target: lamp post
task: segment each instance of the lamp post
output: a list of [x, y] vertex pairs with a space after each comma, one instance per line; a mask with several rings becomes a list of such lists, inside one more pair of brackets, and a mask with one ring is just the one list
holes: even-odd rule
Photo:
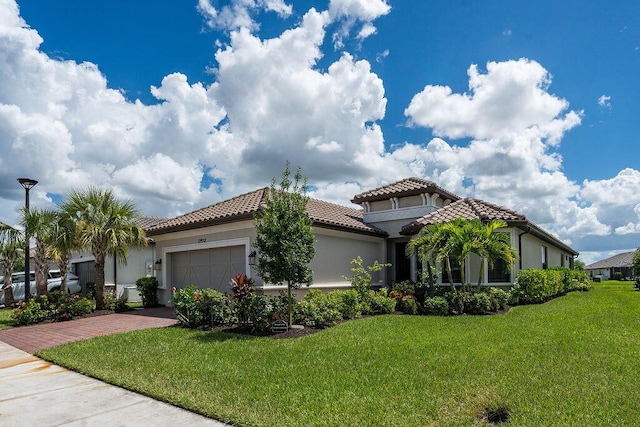
[[[30, 240], [28, 232], [25, 225], [25, 294], [25, 301], [29, 300], [31, 295], [30, 294]], [[25, 178], [17, 178], [18, 182], [22, 185], [25, 190], [25, 207], [27, 211], [29, 208], [29, 190], [35, 186], [39, 182], [33, 179]]]

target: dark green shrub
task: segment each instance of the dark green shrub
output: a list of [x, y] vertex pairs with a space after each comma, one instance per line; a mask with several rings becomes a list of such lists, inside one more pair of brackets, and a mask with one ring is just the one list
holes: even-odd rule
[[520, 271], [517, 276], [513, 287], [511, 291], [513, 297], [513, 301], [518, 304], [540, 303], [551, 297], [546, 283], [546, 277], [544, 270], [534, 269], [526, 269]]
[[111, 310], [116, 312], [120, 312], [129, 311], [129, 308], [127, 304], [127, 299], [124, 297], [118, 297], [116, 293], [107, 291], [104, 295], [104, 308], [107, 310]]
[[295, 319], [296, 323], [306, 326], [320, 328], [334, 325], [337, 321], [342, 320], [342, 316], [338, 308], [338, 304], [334, 298], [329, 298], [329, 296], [318, 289], [310, 289], [299, 303], [295, 305]]
[[624, 278], [623, 273], [618, 271], [615, 271], [613, 275], [613, 280], [622, 281]]
[[177, 291], [172, 287], [173, 295], [172, 301], [177, 319], [180, 325], [191, 328], [196, 328], [204, 324], [206, 320], [200, 304], [201, 295], [194, 285], [190, 285], [185, 288]]
[[464, 312], [468, 314], [477, 315], [485, 314], [489, 311], [490, 307], [490, 300], [489, 296], [485, 293], [481, 292], [468, 292], [465, 296], [464, 308]]
[[449, 310], [448, 314], [453, 315], [460, 315], [464, 313], [465, 309], [466, 293], [460, 291], [456, 292], [446, 291], [442, 296], [447, 302]]
[[359, 297], [359, 293], [353, 289], [330, 292], [328, 295], [329, 299], [333, 300], [343, 319], [348, 320], [357, 318], [361, 316], [362, 310]]
[[406, 314], [414, 315], [418, 314], [418, 305], [416, 299], [410, 295], [405, 296], [399, 301], [398, 306], [399, 310]]
[[231, 304], [226, 295], [212, 288], [207, 288], [200, 291], [200, 305], [199, 309], [202, 311], [203, 323], [207, 320], [209, 325], [214, 326], [235, 323], [236, 318]]
[[96, 283], [94, 282], [87, 282], [85, 286], [85, 297], [89, 299], [93, 299], [95, 296], [95, 291]]
[[18, 303], [17, 309], [13, 311], [13, 317], [15, 324], [20, 325], [36, 324], [46, 320], [59, 321], [69, 320], [76, 317], [91, 313], [94, 309], [94, 305], [91, 300], [74, 295], [69, 295], [58, 290], [57, 292], [52, 292], [47, 295], [38, 296], [32, 299], [27, 303], [22, 302]]
[[370, 304], [371, 310], [371, 314], [392, 314], [396, 309], [397, 302], [396, 299], [388, 297], [386, 288], [384, 288], [379, 291], [372, 294]]
[[424, 299], [423, 310], [425, 315], [431, 315], [444, 316], [448, 314], [449, 310], [449, 305], [447, 301], [444, 297], [440, 296], [436, 296], [431, 298], [428, 297]]
[[412, 281], [408, 280], [400, 282], [393, 284], [389, 295], [394, 298], [409, 296], [416, 297], [416, 284]]
[[502, 289], [492, 287], [488, 289], [487, 294], [489, 298], [490, 302], [490, 311], [496, 311], [503, 310], [507, 304], [510, 297], [510, 293]]
[[157, 292], [159, 285], [158, 281], [156, 277], [144, 277], [138, 279], [135, 284], [137, 289], [140, 294], [142, 300], [142, 304], [144, 308], [148, 308], [155, 307], [159, 305], [159, 301], [158, 297]]

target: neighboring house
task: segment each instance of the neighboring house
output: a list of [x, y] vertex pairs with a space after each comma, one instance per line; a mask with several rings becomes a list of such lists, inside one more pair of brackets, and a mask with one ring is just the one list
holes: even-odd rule
[[[500, 231], [509, 233], [513, 247], [518, 251], [519, 259], [510, 271], [498, 261], [492, 269], [484, 268], [483, 284], [498, 285], [511, 285], [520, 269], [559, 266], [573, 267], [573, 259], [579, 253], [531, 222], [522, 214], [478, 199], [460, 198], [430, 181], [418, 178], [409, 178], [353, 196], [352, 202], [360, 205], [362, 209], [354, 209], [315, 199], [309, 199], [308, 211], [316, 238], [316, 255], [311, 264], [314, 282], [312, 287], [328, 290], [350, 287], [349, 282], [342, 276], [351, 276], [350, 261], [359, 255], [367, 266], [375, 260], [392, 263], [392, 267], [376, 278], [387, 284], [410, 279], [416, 281], [422, 267], [416, 257], [407, 257], [406, 244], [426, 225], [459, 217], [484, 220], [501, 219], [507, 221], [507, 227]], [[145, 227], [148, 235], [155, 242], [146, 254], [135, 261], [130, 257], [128, 265], [141, 264], [142, 276], [148, 274], [150, 267], [160, 282], [159, 300], [166, 304], [171, 298], [171, 287], [182, 288], [192, 284], [201, 287], [212, 287], [224, 292], [229, 292], [231, 279], [236, 274], [245, 274], [255, 280], [257, 289], [266, 293], [276, 293], [286, 287], [265, 283], [256, 274], [255, 265], [259, 256], [253, 246], [256, 236], [253, 216], [264, 206], [269, 188], [262, 188], [171, 219]], [[481, 260], [473, 254], [465, 264], [465, 278], [471, 282], [477, 282]]]
[[[156, 268], [160, 268], [159, 263], [156, 267], [155, 262], [157, 258], [155, 248], [155, 244], [152, 239], [148, 239], [148, 246], [139, 248], [134, 247], [130, 248], [126, 263], [109, 255], [105, 260], [105, 284], [108, 289], [116, 289], [118, 294], [127, 296], [130, 301], [139, 301], [139, 297], [134, 288], [136, 280], [142, 277], [154, 276]], [[95, 260], [90, 250], [74, 254], [71, 259], [71, 271], [78, 276], [83, 295], [88, 282], [95, 282]], [[145, 230], [154, 225], [165, 220], [167, 218], [145, 217], [140, 217], [136, 219], [137, 224]]]
[[631, 266], [635, 252], [633, 251], [619, 254], [603, 260], [594, 263], [589, 265], [584, 268], [589, 274], [592, 279], [597, 280], [608, 280], [613, 278], [615, 272], [619, 272], [622, 273], [623, 278], [629, 279], [633, 277], [632, 268]]

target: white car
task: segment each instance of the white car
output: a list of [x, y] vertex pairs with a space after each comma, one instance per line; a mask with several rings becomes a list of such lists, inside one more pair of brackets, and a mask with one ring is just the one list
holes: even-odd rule
[[[12, 279], [13, 297], [15, 301], [25, 300], [25, 276], [24, 272], [20, 272], [12, 274]], [[49, 270], [49, 277], [47, 280], [47, 288], [48, 292], [60, 290], [61, 286], [61, 274], [60, 270]], [[70, 294], [81, 293], [81, 287], [77, 276], [71, 273], [67, 273], [67, 283], [68, 291]], [[35, 272], [30, 272], [30, 293], [33, 297], [37, 295], [35, 280]], [[4, 305], [5, 296], [4, 293], [4, 277], [0, 281], [0, 305]]]

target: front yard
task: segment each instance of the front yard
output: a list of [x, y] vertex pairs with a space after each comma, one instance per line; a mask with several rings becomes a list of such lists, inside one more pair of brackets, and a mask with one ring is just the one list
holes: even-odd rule
[[92, 339], [41, 351], [38, 355], [59, 364], [221, 420], [244, 426], [443, 425], [484, 425], [488, 409], [506, 408], [513, 425], [634, 425], [640, 417], [640, 390], [637, 386], [640, 363], [640, 292], [634, 292], [631, 283], [603, 282], [588, 292], [574, 292], [541, 305], [519, 306], [503, 315], [442, 317], [396, 315], [372, 317], [346, 322], [322, 332], [296, 339], [274, 339], [174, 328], [147, 330]]

